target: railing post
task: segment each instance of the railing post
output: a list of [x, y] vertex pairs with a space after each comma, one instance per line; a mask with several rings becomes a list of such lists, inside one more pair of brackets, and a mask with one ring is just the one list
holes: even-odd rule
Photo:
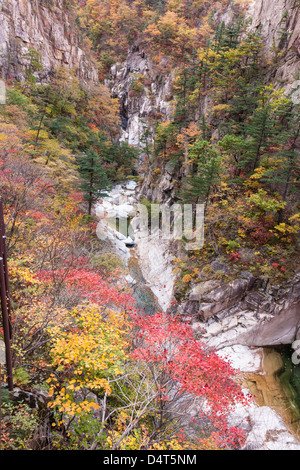
[[10, 300], [9, 296], [8, 273], [6, 250], [5, 241], [5, 230], [3, 208], [2, 199], [0, 196], [0, 295], [2, 315], [2, 321], [4, 337], [6, 363], [7, 375], [8, 387], [11, 392], [13, 389], [12, 358], [11, 347], [11, 328], [9, 316], [10, 312]]

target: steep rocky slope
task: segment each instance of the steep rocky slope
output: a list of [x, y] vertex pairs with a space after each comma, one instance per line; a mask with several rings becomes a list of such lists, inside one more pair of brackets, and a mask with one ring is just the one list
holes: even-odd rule
[[[187, 295], [181, 307], [182, 312], [195, 315], [205, 322], [228, 317], [232, 319], [231, 324], [242, 327], [234, 330], [235, 340], [249, 346], [261, 346], [291, 344], [299, 335], [300, 310], [299, 273], [288, 285], [272, 286], [262, 279], [257, 279], [247, 274], [227, 283], [219, 281], [201, 280]], [[146, 147], [144, 133], [146, 129], [151, 130], [153, 119], [156, 115], [165, 122], [172, 118], [172, 73], [164, 76], [146, 55], [145, 51], [136, 44], [129, 52], [125, 63], [113, 65], [107, 84], [114, 95], [120, 99], [123, 127], [123, 139], [136, 146]], [[300, 48], [300, 4], [294, 0], [281, 0], [277, 2], [266, 0], [247, 1], [246, 17], [248, 21], [248, 30], [253, 31], [260, 30], [263, 36], [266, 55], [273, 59], [275, 66], [268, 70], [267, 82], [279, 88], [284, 87], [287, 93], [292, 93], [293, 102], [298, 102], [300, 94]], [[151, 171], [146, 175], [142, 175], [142, 182], [138, 192], [140, 196], [159, 203], [173, 200], [174, 190], [174, 181], [179, 176], [168, 163], [159, 177], [154, 176]], [[220, 16], [215, 12], [216, 20], [230, 23], [235, 14], [232, 6]], [[209, 113], [209, 95], [199, 103], [199, 111]], [[216, 260], [211, 272], [230, 269]], [[139, 88], [132, 86], [136, 81], [143, 85]], [[222, 329], [219, 323], [216, 331]], [[236, 316], [238, 311], [240, 320]]]
[[[270, 285], [262, 279], [253, 277], [248, 273], [230, 273], [234, 279], [227, 282], [208, 278], [202, 279], [187, 293], [179, 308], [182, 313], [194, 316], [195, 328], [202, 332], [208, 344], [220, 351], [227, 350], [234, 360], [242, 358], [246, 364], [241, 368], [248, 376], [257, 389], [261, 387], [265, 373], [262, 359], [264, 352], [263, 347], [290, 344], [299, 337], [300, 311], [299, 272], [288, 285], [276, 286]], [[73, 27], [74, 23], [69, 13], [64, 10], [63, 0], [53, 0], [51, 8], [45, 7], [40, 0], [0, 0], [0, 20], [2, 27], [0, 34], [0, 69], [3, 78], [23, 79], [29, 62], [28, 53], [33, 49], [41, 54], [40, 60], [44, 67], [43, 78], [53, 69], [61, 65], [74, 69], [79, 77], [85, 80], [97, 80], [97, 67], [81, 45]], [[112, 94], [120, 99], [123, 128], [122, 139], [135, 146], [146, 146], [145, 129], [152, 130], [152, 122], [157, 117], [166, 121], [172, 117], [172, 74], [164, 75], [150, 61], [145, 51], [134, 45], [129, 52], [126, 62], [112, 66], [110, 78], [105, 82], [111, 88]], [[297, 0], [281, 0], [274, 2], [267, 0], [256, 0], [248, 6], [249, 29], [262, 29], [266, 51], [276, 58], [277, 66], [269, 72], [268, 81], [276, 86], [285, 87], [287, 91], [292, 91], [295, 103], [299, 98], [299, 63], [300, 6]], [[168, 293], [166, 309], [169, 305], [174, 284], [171, 260], [173, 254], [167, 245], [157, 244], [154, 239], [151, 252], [148, 243], [140, 244], [138, 250], [144, 276], [151, 274], [151, 282], [155, 287], [167, 285]], [[172, 199], [176, 175], [171, 165], [165, 167], [159, 179], [150, 174], [144, 178], [139, 194], [153, 201], [162, 202]], [[211, 263], [211, 272], [225, 272], [229, 269], [218, 260]], [[209, 111], [209, 96], [199, 103], [199, 113]], [[229, 11], [220, 18], [226, 23], [231, 21], [233, 12]], [[252, 354], [259, 358], [254, 367], [251, 361]], [[266, 430], [271, 424], [264, 422]], [[270, 404], [262, 399], [261, 404]], [[241, 367], [241, 360], [236, 364]]]
[[[265, 49], [268, 54], [278, 54], [278, 66], [274, 72], [274, 79], [280, 81], [288, 91], [294, 90], [296, 94], [299, 83], [300, 35], [300, 6], [298, 1], [294, 0], [279, 0], [275, 2], [268, 0], [255, 0], [250, 6], [247, 14], [251, 22], [251, 29], [260, 29], [264, 38]], [[284, 52], [284, 61], [280, 59]]]
[[41, 78], [46, 77], [50, 71], [60, 66], [64, 66], [73, 69], [80, 79], [97, 81], [97, 67], [88, 52], [88, 48], [81, 45], [71, 12], [66, 9], [64, 0], [54, 0], [51, 4], [38, 0], [0, 0], [0, 75], [4, 79], [14, 78], [23, 79], [29, 63], [29, 54], [32, 49], [40, 53], [40, 60], [43, 67]]
[[[113, 96], [119, 99], [121, 105], [122, 127], [123, 132], [122, 139], [135, 146], [143, 146], [143, 136], [147, 126], [151, 125], [151, 119], [158, 115], [164, 120], [168, 120], [172, 114], [172, 74], [166, 77], [161, 74], [147, 56], [145, 52], [140, 46], [136, 44], [129, 50], [127, 60], [123, 63], [118, 63], [112, 66], [110, 76], [105, 83], [111, 89]], [[140, 79], [142, 79], [142, 85], [141, 89], [134, 89], [134, 83]]]
[[[173, 83], [173, 74], [163, 75], [139, 45], [135, 44], [129, 51], [126, 62], [115, 64], [111, 69], [111, 73], [106, 83], [111, 89], [114, 96], [120, 99], [123, 127], [123, 139], [134, 145], [144, 145], [145, 141], [142, 137], [147, 126], [151, 129], [151, 122], [155, 117], [168, 121], [172, 115]], [[272, 58], [276, 57], [276, 67], [270, 71], [267, 80], [275, 86], [285, 88], [287, 93], [292, 93], [295, 102], [300, 100], [300, 77], [299, 73], [300, 55], [300, 6], [298, 0], [280, 0], [276, 3], [270, 0], [247, 0], [243, 3], [247, 6], [245, 17], [248, 22], [248, 31], [261, 31], [264, 41], [266, 55]], [[215, 20], [227, 24], [233, 21], [235, 15], [234, 2], [226, 12], [221, 14], [215, 13]], [[205, 97], [199, 104], [199, 114], [209, 112], [209, 98]], [[132, 84], [140, 79], [143, 85], [140, 90], [134, 90]], [[168, 177], [166, 173], [162, 178]], [[168, 61], [167, 57], [163, 60]]]

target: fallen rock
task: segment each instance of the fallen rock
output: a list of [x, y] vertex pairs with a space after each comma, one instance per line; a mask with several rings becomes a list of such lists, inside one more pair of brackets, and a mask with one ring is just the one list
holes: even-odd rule
[[245, 296], [248, 290], [252, 288], [253, 280], [251, 279], [236, 279], [233, 281], [215, 288], [221, 281], [207, 281], [198, 285], [191, 293], [189, 297], [189, 301], [196, 301], [200, 302], [199, 307], [199, 312], [200, 318], [206, 321], [211, 317], [221, 311], [229, 308], [241, 301]]
[[219, 287], [221, 282], [219, 281], [214, 280], [210, 280], [210, 281], [201, 282], [201, 283], [195, 285], [191, 291], [189, 295], [189, 300], [192, 301], [198, 301], [202, 300], [203, 296], [207, 294], [213, 290], [217, 287]]
[[230, 268], [227, 264], [223, 262], [218, 258], [216, 258], [210, 265], [211, 269], [215, 272], [220, 271], [224, 273], [225, 274], [230, 274], [231, 272]]

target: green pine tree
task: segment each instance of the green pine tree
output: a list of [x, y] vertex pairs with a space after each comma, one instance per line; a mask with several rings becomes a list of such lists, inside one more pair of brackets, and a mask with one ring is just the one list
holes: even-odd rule
[[92, 206], [98, 198], [105, 196], [108, 189], [109, 189], [110, 183], [105, 170], [102, 163], [99, 155], [93, 149], [89, 149], [88, 151], [81, 156], [79, 163], [79, 171], [81, 175], [82, 180], [80, 187], [84, 194], [84, 197], [88, 204], [88, 214], [91, 215]]
[[271, 86], [266, 86], [261, 89], [257, 106], [253, 113], [245, 123], [244, 128], [245, 135], [247, 138], [247, 143], [248, 151], [244, 159], [241, 163], [244, 167], [248, 167], [249, 173], [253, 172], [259, 165], [262, 155], [268, 152], [269, 147], [276, 142], [276, 138], [282, 131], [282, 115], [285, 111], [290, 101], [285, 96], [283, 90], [276, 90]]
[[[281, 131], [276, 137], [275, 143], [276, 141], [279, 151], [273, 156], [275, 157], [273, 166], [269, 168], [265, 175], [270, 183], [276, 186], [276, 188], [281, 195], [284, 202], [288, 201], [290, 197], [297, 199], [300, 189], [300, 157], [299, 148], [300, 130], [299, 105], [295, 105], [291, 102], [283, 117], [283, 127]], [[284, 215], [284, 211], [282, 208], [279, 212], [278, 223], [282, 222]]]
[[184, 177], [182, 188], [179, 195], [183, 202], [193, 204], [204, 203], [205, 207], [205, 213], [207, 206], [209, 197], [214, 187], [220, 179], [221, 173], [221, 166], [222, 158], [213, 148], [209, 142], [201, 138], [199, 138], [191, 148], [189, 152], [190, 161], [193, 162], [193, 174], [185, 178]]

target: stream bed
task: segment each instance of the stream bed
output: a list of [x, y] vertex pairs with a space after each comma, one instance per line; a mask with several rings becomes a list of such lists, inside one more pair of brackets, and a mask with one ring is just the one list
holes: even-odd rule
[[100, 220], [97, 230], [98, 237], [111, 243], [113, 251], [122, 259], [126, 267], [127, 273], [126, 279], [133, 291], [133, 296], [137, 303], [138, 310], [146, 315], [151, 315], [160, 310], [161, 306], [149, 283], [145, 279], [140, 265], [139, 258], [135, 245], [133, 231], [129, 224], [134, 216], [135, 193], [136, 184], [132, 181], [123, 186], [121, 185], [116, 186], [108, 196], [104, 198], [96, 208], [96, 213]]
[[[246, 393], [250, 392], [255, 397], [255, 401], [248, 407], [236, 410], [232, 417], [232, 425], [238, 425], [243, 421], [248, 421], [246, 448], [253, 448], [261, 450], [300, 450], [300, 443], [297, 436], [300, 420], [300, 368], [296, 368], [291, 365], [291, 355], [287, 348], [283, 348], [279, 351], [266, 348], [250, 348], [239, 345], [229, 348], [223, 348], [217, 353], [229, 357], [232, 366], [240, 370], [244, 377], [243, 387]], [[151, 315], [158, 311], [166, 311], [170, 302], [174, 281], [172, 274], [172, 269], [166, 245], [159, 244], [156, 240], [145, 241], [136, 239], [134, 230], [128, 231], [129, 225], [125, 219], [133, 220], [135, 216], [135, 206], [137, 202], [136, 189], [136, 183], [129, 182], [123, 185], [116, 186], [107, 197], [103, 198], [95, 208], [98, 219], [97, 234], [99, 238], [109, 243], [112, 251], [122, 259], [127, 271], [126, 280], [131, 287], [136, 300], [138, 309], [146, 315]], [[118, 223], [114, 222], [117, 217]]]
[[133, 287], [133, 296], [137, 303], [137, 308], [146, 315], [152, 315], [160, 310], [160, 306], [156, 297], [151, 289], [147, 284], [143, 276], [141, 269], [139, 265], [139, 261], [135, 253], [132, 249], [132, 255], [128, 261], [128, 268], [129, 274], [134, 280]]

